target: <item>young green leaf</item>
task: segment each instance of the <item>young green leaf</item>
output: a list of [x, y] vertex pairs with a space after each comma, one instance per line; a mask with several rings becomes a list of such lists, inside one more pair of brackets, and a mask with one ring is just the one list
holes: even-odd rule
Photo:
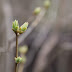
[[14, 32], [18, 32], [16, 31], [20, 29], [19, 28], [18, 20], [16, 20], [13, 22], [12, 29]]
[[19, 31], [20, 30], [19, 32], [20, 34], [26, 31], [28, 26], [28, 22], [26, 22], [20, 27]]

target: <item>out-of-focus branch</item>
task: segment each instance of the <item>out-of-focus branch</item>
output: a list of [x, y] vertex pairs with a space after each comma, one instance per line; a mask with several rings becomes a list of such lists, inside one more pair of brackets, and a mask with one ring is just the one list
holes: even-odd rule
[[26, 64], [26, 59], [27, 59], [25, 55], [26, 54], [28, 50], [28, 46], [26, 45], [25, 45], [21, 47], [20, 46], [19, 51], [21, 58], [23, 58], [22, 64], [21, 62], [19, 65], [18, 72], [23, 72], [24, 66], [25, 62]]
[[44, 44], [40, 52], [39, 53], [36, 61], [35, 64], [33, 71], [34, 72], [42, 72], [44, 69], [47, 63], [46, 59], [47, 61], [46, 57], [47, 59], [47, 55], [51, 52], [54, 47], [58, 42], [58, 34], [54, 33], [56, 34], [52, 34], [50, 38], [48, 38], [46, 42]]
[[29, 20], [28, 18], [27, 22], [30, 22], [28, 23], [32, 22], [35, 17], [33, 14], [30, 18], [29, 16]]

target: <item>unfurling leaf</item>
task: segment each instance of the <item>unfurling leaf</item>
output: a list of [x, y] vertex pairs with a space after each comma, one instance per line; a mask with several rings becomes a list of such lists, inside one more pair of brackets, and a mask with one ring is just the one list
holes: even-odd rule
[[19, 28], [19, 32], [20, 34], [26, 31], [28, 26], [28, 22], [26, 22]]
[[12, 25], [12, 29], [15, 33], [16, 32], [20, 29], [19, 28], [18, 20], [15, 20]]

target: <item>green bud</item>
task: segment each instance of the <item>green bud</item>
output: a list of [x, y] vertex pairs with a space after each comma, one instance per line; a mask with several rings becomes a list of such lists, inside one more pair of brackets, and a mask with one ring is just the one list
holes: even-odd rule
[[28, 22], [26, 22], [20, 27], [19, 32], [20, 34], [26, 31], [28, 26]]
[[38, 7], [34, 10], [34, 14], [37, 15], [40, 13], [41, 9], [42, 8]]
[[15, 61], [16, 63], [20, 63], [24, 60], [20, 57], [18, 57], [16, 58], [15, 56]]
[[13, 22], [12, 29], [14, 32], [18, 32], [16, 31], [19, 30], [18, 20], [16, 20]]
[[48, 8], [51, 4], [49, 0], [45, 0], [44, 5], [45, 8]]
[[20, 47], [19, 50], [20, 53], [26, 54], [28, 50], [28, 46], [25, 45], [25, 46]]

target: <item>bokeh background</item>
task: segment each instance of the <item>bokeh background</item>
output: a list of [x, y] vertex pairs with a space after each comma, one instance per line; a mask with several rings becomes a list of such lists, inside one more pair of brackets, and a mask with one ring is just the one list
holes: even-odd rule
[[[15, 56], [15, 35], [13, 31], [12, 30], [12, 23], [15, 19], [18, 20], [20, 25], [22, 25], [22, 24], [30, 19], [33, 19], [29, 22], [29, 26], [27, 31], [19, 37], [19, 46], [22, 46], [27, 45], [28, 47], [28, 51], [26, 55], [27, 59], [26, 63], [24, 65], [23, 72], [72, 72], [72, 38], [72, 0], [50, 0], [51, 5], [50, 6], [47, 11], [44, 7], [43, 4], [45, 0], [0, 0], [0, 72], [14, 72], [15, 66], [14, 58]], [[37, 16], [33, 16], [33, 11], [36, 7], [40, 7], [42, 8], [41, 13]]]

